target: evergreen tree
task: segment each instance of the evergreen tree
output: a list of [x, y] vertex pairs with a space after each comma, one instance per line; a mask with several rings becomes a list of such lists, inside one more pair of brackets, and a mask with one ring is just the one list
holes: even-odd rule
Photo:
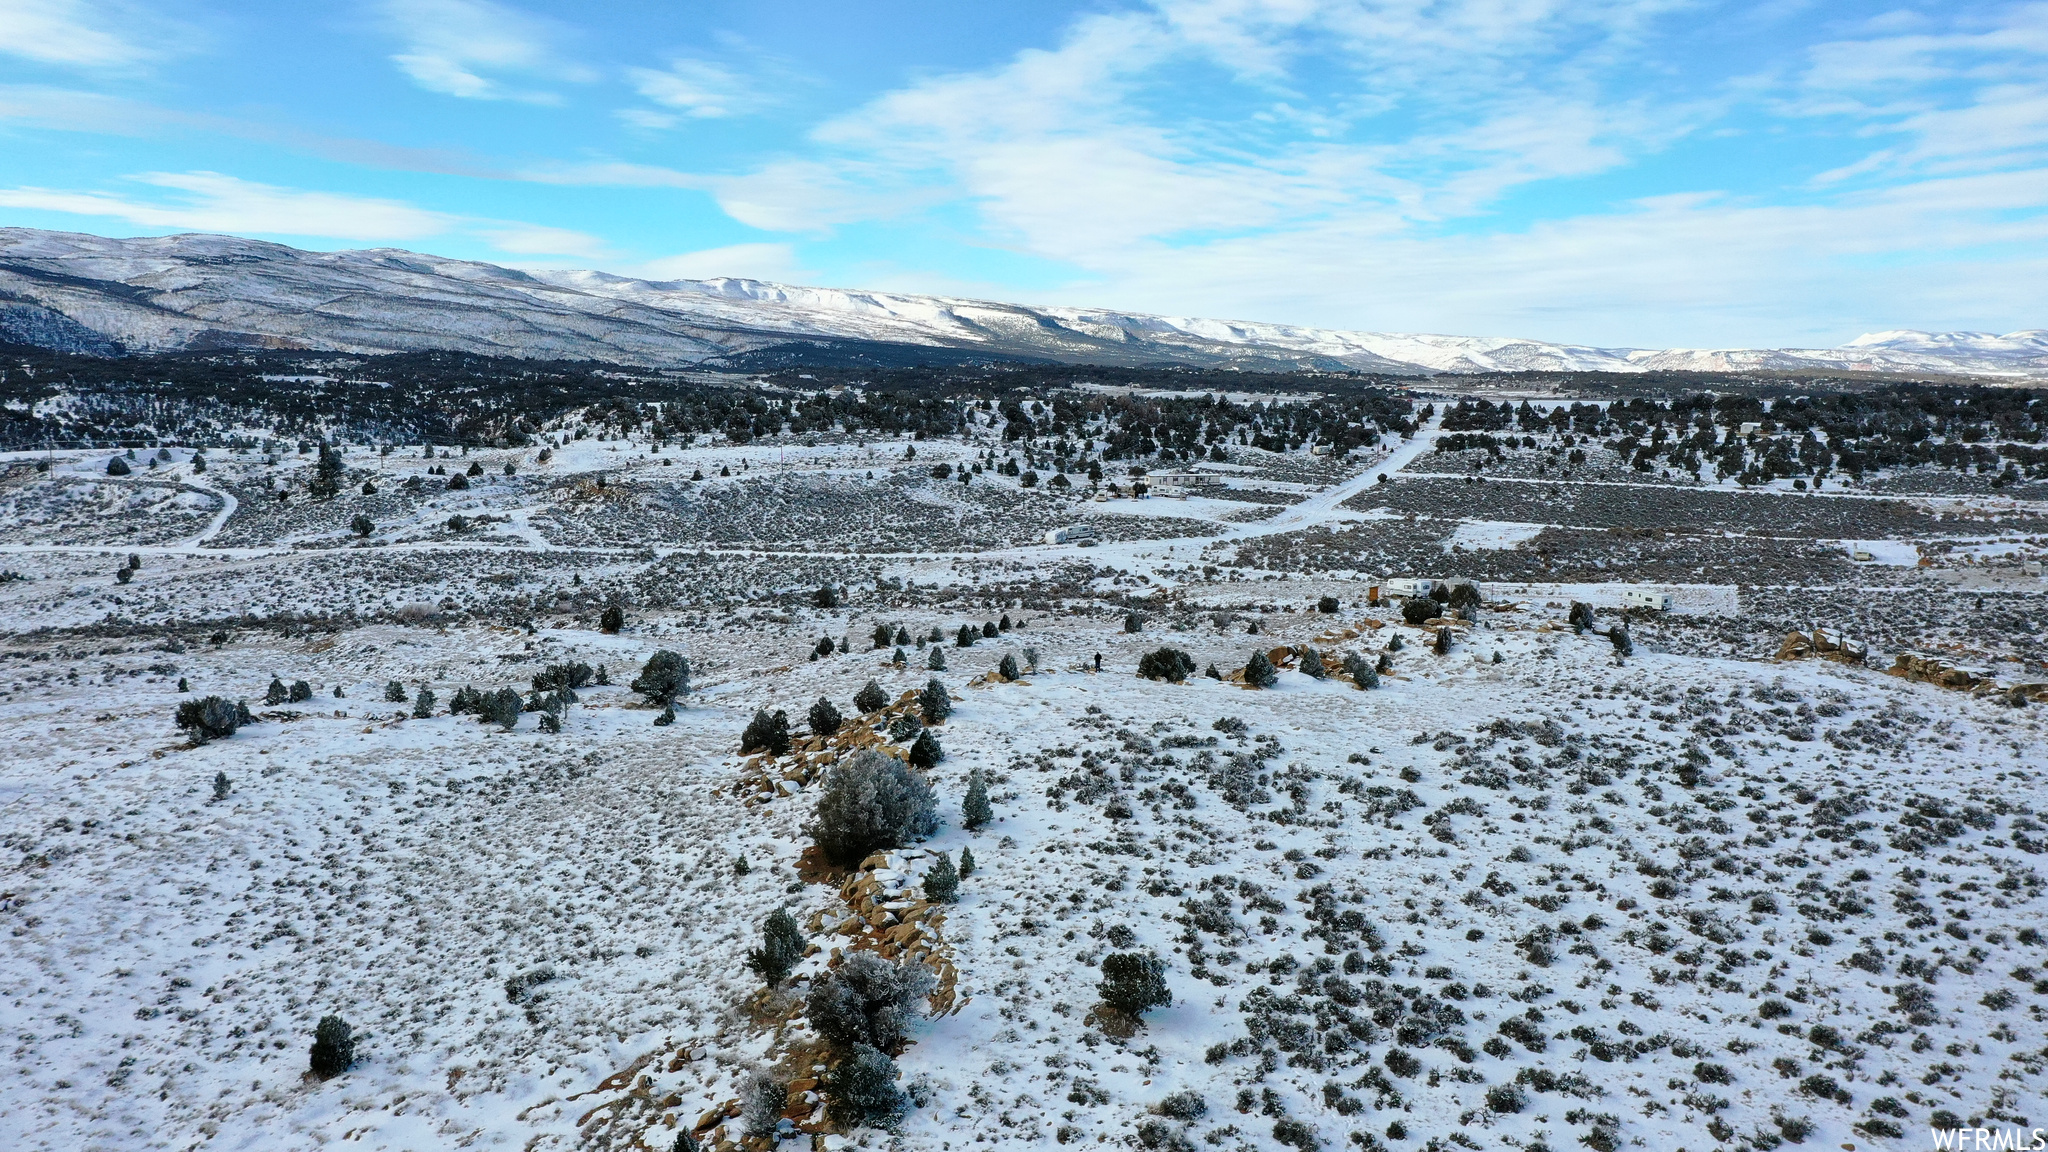
[[932, 678], [918, 696], [919, 707], [923, 722], [928, 725], [943, 723], [950, 714], [952, 706], [948, 692], [939, 680]]
[[497, 723], [504, 731], [512, 731], [516, 726], [524, 704], [517, 690], [507, 687], [483, 696], [481, 701], [480, 720], [484, 723]]
[[932, 647], [927, 664], [928, 670], [937, 671], [946, 671], [946, 661], [944, 655], [944, 649], [939, 647]]
[[907, 664], [907, 656], [903, 648], [897, 647], [894, 651], [892, 659], [892, 663], [900, 668]]
[[224, 801], [230, 794], [232, 785], [230, 780], [224, 771], [218, 771], [213, 781], [213, 802]]
[[944, 759], [944, 754], [937, 738], [929, 728], [920, 731], [908, 754], [910, 764], [914, 767], [928, 770], [934, 767]]
[[764, 708], [757, 711], [741, 735], [740, 750], [743, 754], [758, 751], [764, 751], [773, 756], [785, 755], [789, 751], [791, 743], [786, 712], [778, 710], [771, 715]]
[[967, 625], [963, 625], [957, 631], [955, 641], [957, 648], [968, 648], [974, 645], [977, 633]]
[[222, 697], [210, 695], [201, 699], [181, 701], [175, 713], [175, 722], [178, 729], [190, 732], [194, 742], [199, 743], [232, 736], [239, 726], [249, 722], [246, 706], [234, 704]]
[[873, 650], [880, 650], [891, 645], [894, 632], [887, 624], [877, 624], [873, 632], [872, 641]]
[[1244, 671], [1245, 682], [1248, 686], [1260, 689], [1270, 688], [1277, 680], [1277, 672], [1265, 652], [1256, 650], [1251, 654]]
[[910, 644], [911, 640], [907, 631], [903, 626], [899, 625], [896, 631], [894, 641], [896, 645], [900, 646]]
[[814, 657], [821, 657], [833, 655], [835, 649], [834, 642], [828, 637], [822, 637], [814, 647]]
[[814, 602], [817, 608], [829, 610], [837, 608], [840, 604], [840, 598], [838, 590], [829, 583], [820, 587], [814, 594]]
[[385, 702], [398, 703], [404, 703], [409, 697], [402, 683], [394, 680], [387, 682], [384, 697]]
[[273, 706], [284, 703], [289, 699], [289, 691], [280, 679], [274, 677], [266, 690], [265, 699], [265, 705]]
[[295, 680], [289, 690], [289, 703], [299, 703], [308, 701], [312, 698], [313, 692], [309, 682], [302, 680]]
[[763, 943], [760, 948], [749, 951], [746, 961], [748, 967], [772, 986], [780, 985], [803, 957], [807, 946], [806, 938], [786, 908], [779, 908], [765, 919], [762, 927]]
[[749, 1139], [771, 1139], [776, 1131], [782, 1118], [781, 1114], [787, 1103], [788, 1089], [766, 1070], [757, 1070], [748, 1076], [742, 1088], [740, 1117], [742, 1130]]
[[355, 1041], [352, 1027], [339, 1016], [329, 1015], [322, 1018], [317, 1025], [315, 1039], [310, 1051], [310, 1069], [317, 1078], [328, 1079], [345, 1071], [355, 1063]]
[[1163, 680], [1179, 683], [1195, 670], [1194, 660], [1188, 653], [1169, 647], [1162, 647], [1141, 657], [1138, 667], [1138, 675], [1146, 679]]
[[106, 469], [106, 473], [111, 476], [125, 476], [130, 475], [132, 470], [124, 460], [117, 456], [109, 460]]
[[995, 622], [989, 621], [982, 626], [981, 632], [982, 638], [996, 638], [999, 631]]
[[414, 718], [424, 719], [432, 716], [436, 703], [436, 697], [431, 689], [423, 686], [420, 690], [415, 701], [412, 714]]
[[617, 601], [609, 604], [603, 609], [600, 620], [601, 631], [608, 634], [616, 634], [622, 631], [624, 624], [624, 615], [622, 606]]
[[827, 771], [811, 823], [804, 826], [829, 861], [851, 865], [880, 849], [898, 847], [937, 829], [934, 795], [928, 782], [903, 761], [868, 748], [833, 764]]
[[1450, 652], [1452, 645], [1451, 629], [1447, 626], [1439, 626], [1435, 631], [1433, 645], [1433, 651], [1440, 656], [1446, 655]]
[[1385, 650], [1389, 652], [1400, 651], [1405, 645], [1403, 638], [1400, 633], [1395, 633], [1390, 639]]
[[958, 872], [961, 877], [965, 878], [973, 874], [976, 869], [975, 863], [971, 853], [971, 849], [963, 846]]
[[999, 663], [998, 674], [1004, 681], [1015, 681], [1020, 679], [1022, 674], [1014, 655], [1005, 654]]
[[543, 711], [538, 721], [539, 732], [550, 734], [559, 734], [562, 730], [562, 723], [558, 714], [551, 711]]
[[889, 699], [888, 695], [879, 685], [876, 680], [871, 679], [855, 694], [853, 703], [864, 714], [875, 712], [887, 706]]
[[826, 698], [821, 696], [811, 707], [808, 714], [808, 720], [811, 731], [815, 736], [828, 736], [836, 733], [842, 725], [843, 717], [833, 704]]
[[1339, 603], [1336, 597], [1325, 595], [1319, 599], [1317, 606], [1318, 611], [1325, 614], [1333, 614], [1339, 611]]
[[924, 897], [931, 903], [948, 904], [956, 902], [960, 876], [949, 857], [941, 852], [934, 863], [927, 871], [923, 880]]
[[1171, 995], [1164, 980], [1164, 963], [1149, 953], [1130, 952], [1126, 953], [1112, 953], [1104, 957], [1101, 964], [1103, 979], [1097, 988], [1105, 1003], [1133, 1018], [1151, 1008], [1171, 1004]]
[[1124, 632], [1129, 633], [1142, 633], [1144, 621], [1140, 614], [1133, 612], [1126, 615], [1124, 623]]
[[1328, 674], [1324, 664], [1321, 653], [1313, 647], [1305, 647], [1299, 663], [1301, 671], [1310, 677], [1317, 680], [1327, 679]]
[[1346, 654], [1344, 661], [1344, 669], [1347, 675], [1351, 676], [1358, 688], [1362, 690], [1380, 687], [1379, 673], [1373, 664], [1356, 653]]
[[971, 769], [966, 794], [962, 804], [962, 817], [964, 826], [971, 831], [983, 827], [994, 818], [981, 768], [977, 765]]
[[351, 521], [351, 530], [360, 537], [367, 537], [375, 531], [375, 524], [367, 515], [358, 513]]
[[910, 1105], [903, 1093], [894, 1083], [898, 1071], [892, 1059], [872, 1046], [860, 1044], [828, 1074], [826, 1088], [834, 1119], [844, 1128], [872, 1127], [888, 1130], [895, 1128]]
[[644, 696], [648, 704], [672, 707], [676, 697], [690, 692], [690, 668], [687, 659], [675, 652], [664, 649], [656, 652], [646, 662], [640, 675], [629, 686], [631, 690]]

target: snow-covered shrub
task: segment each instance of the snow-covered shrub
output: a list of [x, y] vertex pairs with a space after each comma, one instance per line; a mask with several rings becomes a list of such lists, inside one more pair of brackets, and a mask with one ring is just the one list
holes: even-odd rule
[[778, 756], [788, 753], [790, 746], [790, 739], [786, 712], [778, 710], [771, 715], [764, 709], [759, 709], [741, 734], [739, 751], [744, 754], [759, 751]]
[[650, 705], [670, 706], [678, 695], [687, 695], [690, 690], [690, 668], [687, 659], [672, 651], [659, 650], [648, 659], [640, 674], [629, 686], [632, 691], [642, 694]]
[[1137, 672], [1140, 677], [1153, 680], [1163, 680], [1178, 683], [1194, 672], [1196, 665], [1192, 655], [1171, 647], [1163, 647], [1141, 656]]
[[999, 665], [998, 674], [1004, 681], [1015, 681], [1021, 678], [1021, 671], [1014, 655], [1005, 653]]
[[914, 767], [928, 770], [944, 760], [944, 753], [937, 738], [929, 728], [920, 731], [908, 754], [910, 764]]
[[267, 706], [274, 706], [286, 702], [289, 697], [289, 691], [279, 678], [274, 677], [266, 690], [264, 701]]
[[854, 695], [853, 702], [862, 713], [871, 713], [886, 707], [889, 702], [888, 694], [872, 678]]
[[1438, 606], [1434, 601], [1424, 597], [1416, 597], [1403, 600], [1401, 612], [1404, 623], [1417, 626], [1422, 625], [1428, 620], [1437, 616]]
[[1360, 690], [1378, 688], [1380, 684], [1379, 673], [1375, 664], [1357, 653], [1348, 653], [1344, 659], [1344, 669]]
[[1176, 1120], [1191, 1121], [1200, 1118], [1208, 1112], [1207, 1102], [1199, 1092], [1189, 1089], [1165, 1096], [1153, 1109], [1159, 1114]]
[[603, 610], [600, 617], [600, 627], [602, 632], [609, 634], [616, 634], [623, 630], [625, 620], [622, 606], [616, 602], [606, 606]]
[[833, 1118], [845, 1128], [870, 1127], [889, 1129], [895, 1127], [910, 1104], [895, 1084], [896, 1070], [893, 1060], [872, 1046], [861, 1044], [830, 1073], [825, 1085]]
[[748, 1076], [741, 1093], [741, 1119], [744, 1132], [751, 1137], [764, 1137], [773, 1134], [780, 1120], [788, 1098], [787, 1089], [766, 1069], [757, 1069]]
[[384, 700], [390, 703], [401, 703], [406, 702], [408, 695], [403, 684], [398, 681], [394, 680], [388, 682], [385, 689]]
[[1313, 647], [1305, 647], [1300, 660], [1300, 668], [1303, 673], [1317, 680], [1327, 679], [1328, 674], [1323, 661], [1321, 653]]
[[815, 1032], [843, 1052], [856, 1052], [862, 1046], [879, 1049], [892, 1048], [902, 1041], [911, 1013], [937, 984], [932, 970], [920, 962], [890, 960], [868, 950], [848, 953], [839, 966], [815, 980], [806, 999], [806, 1017]]
[[838, 761], [828, 770], [812, 822], [805, 828], [830, 860], [852, 863], [879, 849], [896, 847], [935, 831], [937, 823], [933, 791], [925, 779], [904, 762], [868, 748]]
[[970, 832], [985, 825], [993, 819], [992, 807], [989, 800], [985, 780], [981, 769], [977, 764], [970, 772], [967, 791], [962, 804], [962, 823]]
[[1277, 672], [1264, 651], [1253, 651], [1244, 670], [1245, 683], [1250, 687], [1262, 689], [1271, 687], [1277, 681]]
[[929, 670], [936, 671], [946, 671], [946, 661], [944, 655], [944, 649], [939, 647], [933, 647], [930, 651], [927, 665]]
[[928, 725], [942, 723], [949, 717], [952, 707], [950, 697], [944, 685], [935, 678], [931, 678], [924, 689], [918, 693], [918, 702], [923, 722]]
[[290, 687], [288, 699], [289, 703], [300, 703], [310, 701], [314, 692], [306, 680], [295, 680]]
[[424, 719], [432, 716], [436, 703], [436, 696], [430, 688], [422, 687], [415, 701], [412, 715], [416, 718]]
[[234, 735], [239, 726], [251, 722], [246, 704], [231, 702], [220, 696], [210, 695], [201, 699], [181, 701], [176, 711], [175, 722], [178, 729], [190, 732], [194, 741], [201, 743]]
[[1164, 980], [1165, 963], [1148, 952], [1109, 953], [1101, 962], [1103, 978], [1097, 988], [1103, 1002], [1116, 1009], [1134, 1017], [1153, 1007], [1161, 1006], [1171, 1003], [1171, 994]]
[[310, 1070], [317, 1078], [328, 1079], [345, 1071], [355, 1063], [355, 1040], [351, 1026], [339, 1016], [329, 1015], [322, 1018], [317, 1025], [315, 1039], [310, 1050]]
[[843, 717], [834, 705], [826, 698], [821, 696], [811, 707], [808, 714], [808, 721], [812, 734], [820, 736], [828, 736], [837, 732], [843, 724]]

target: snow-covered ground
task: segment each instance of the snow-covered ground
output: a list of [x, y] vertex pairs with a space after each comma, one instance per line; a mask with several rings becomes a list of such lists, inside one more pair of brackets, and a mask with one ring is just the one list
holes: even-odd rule
[[[844, 445], [648, 452], [643, 444], [576, 442], [543, 465], [514, 450], [430, 462], [484, 467], [471, 489], [398, 495], [428, 460], [389, 457], [368, 539], [314, 503], [247, 499], [301, 482], [305, 463], [220, 459], [198, 476], [184, 457], [117, 483], [82, 457], [50, 478], [12, 477], [0, 601], [0, 868], [0, 1146], [12, 1148], [673, 1148], [678, 1129], [737, 1137], [716, 1115], [758, 1068], [806, 1081], [817, 1051], [794, 1003], [850, 938], [840, 885], [801, 862], [815, 785], [760, 804], [736, 738], [756, 709], [786, 709], [796, 730], [821, 695], [845, 712], [869, 678], [895, 697], [936, 677], [957, 701], [939, 733], [939, 831], [895, 863], [911, 897], [933, 854], [971, 848], [979, 866], [928, 938], [959, 979], [949, 1013], [916, 1021], [896, 1065], [917, 1103], [897, 1132], [821, 1133], [823, 1147], [1128, 1144], [1159, 1149], [1511, 1148], [1922, 1147], [1927, 1126], [2038, 1127], [2048, 1065], [2041, 709], [1825, 660], [1726, 659], [1639, 619], [1634, 655], [1564, 624], [1572, 600], [1615, 622], [1628, 580], [1499, 581], [1444, 655], [1350, 577], [1229, 564], [1245, 544], [1359, 529], [1414, 531], [1444, 568], [1534, 546], [1523, 525], [1474, 515], [1444, 531], [1466, 560], [1396, 513], [1356, 504], [1426, 452], [1430, 432], [1258, 521], [1228, 499], [1076, 501], [990, 474], [964, 486], [923, 479], [933, 463], [971, 460], [970, 445]], [[772, 476], [779, 518], [751, 542], [562, 539], [618, 504], [577, 479], [599, 473], [645, 502], [621, 523], [721, 526], [718, 496]], [[548, 666], [581, 660], [606, 671], [551, 735], [527, 712], [510, 733], [446, 711], [458, 688], [527, 688]], [[1130, 1032], [1097, 1008], [1104, 956], [1137, 949], [1162, 958], [1172, 999]], [[774, 996], [742, 965], [766, 915], [785, 904], [821, 947]], [[1228, 677], [1256, 651], [1282, 650], [1273, 688], [1137, 678], [1138, 658], [1165, 644]], [[662, 647], [690, 657], [698, 687], [668, 726], [624, 684]], [[178, 702], [211, 693], [251, 702], [255, 721], [231, 737], [194, 746], [171, 723]], [[1731, 624], [1753, 610], [1756, 589], [1676, 581], [1674, 620]], [[306, 1075], [313, 1027], [336, 1013], [361, 1033], [358, 1066], [325, 1082]], [[1088, 549], [975, 527], [974, 517], [1100, 522], [1106, 539]], [[905, 492], [968, 544], [907, 547], [887, 516]], [[867, 491], [837, 548], [811, 537], [804, 500]], [[988, 779], [997, 820], [970, 834], [959, 810], [971, 769]], [[869, 650], [877, 623], [947, 637], [939, 671], [925, 643]], [[1334, 668], [1349, 653], [1388, 663], [1380, 687], [1364, 691]], [[614, 594], [630, 604], [621, 635], [597, 631], [596, 604]], [[308, 700], [261, 704], [271, 678], [307, 682]], [[961, 649], [957, 629], [1009, 616], [1014, 626]], [[989, 677], [1005, 654], [1039, 670], [1011, 683]], [[2018, 659], [1997, 665], [2001, 685], [2043, 679]], [[1329, 657], [1329, 678], [1300, 671], [1301, 645]], [[655, 485], [704, 472], [687, 497]], [[806, 660], [820, 636], [850, 649]], [[847, 602], [812, 606], [825, 581]], [[440, 704], [410, 718], [423, 686]]]

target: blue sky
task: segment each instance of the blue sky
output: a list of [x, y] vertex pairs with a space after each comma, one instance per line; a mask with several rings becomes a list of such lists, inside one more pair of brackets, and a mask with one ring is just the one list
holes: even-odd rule
[[131, 235], [220, 230], [314, 248], [391, 246], [523, 266], [590, 267], [659, 279], [724, 275], [1369, 330], [1523, 336], [1615, 346], [1826, 346], [1886, 328], [2002, 330], [2048, 327], [2048, 3], [1715, 3], [1708, 0], [1198, 0], [968, 5], [907, 0], [519, 5], [468, 0], [312, 5], [0, 0], [0, 224]]

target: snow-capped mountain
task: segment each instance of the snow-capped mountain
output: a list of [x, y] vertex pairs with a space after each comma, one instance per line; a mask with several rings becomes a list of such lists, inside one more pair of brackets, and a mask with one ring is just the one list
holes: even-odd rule
[[14, 228], [0, 230], [0, 339], [77, 351], [161, 351], [233, 347], [331, 350], [362, 353], [447, 349], [502, 355], [591, 359], [655, 365], [698, 364], [796, 341], [900, 345], [1004, 356], [1095, 363], [1341, 369], [1411, 374], [1505, 371], [1840, 370], [2015, 376], [2048, 376], [2048, 330], [2007, 334], [1882, 332], [1830, 349], [1619, 350], [1521, 339], [1358, 332], [1065, 307], [1038, 307], [946, 297], [792, 286], [735, 278], [654, 282], [592, 271], [525, 271], [392, 249], [315, 253], [238, 237], [200, 234], [129, 239]]

